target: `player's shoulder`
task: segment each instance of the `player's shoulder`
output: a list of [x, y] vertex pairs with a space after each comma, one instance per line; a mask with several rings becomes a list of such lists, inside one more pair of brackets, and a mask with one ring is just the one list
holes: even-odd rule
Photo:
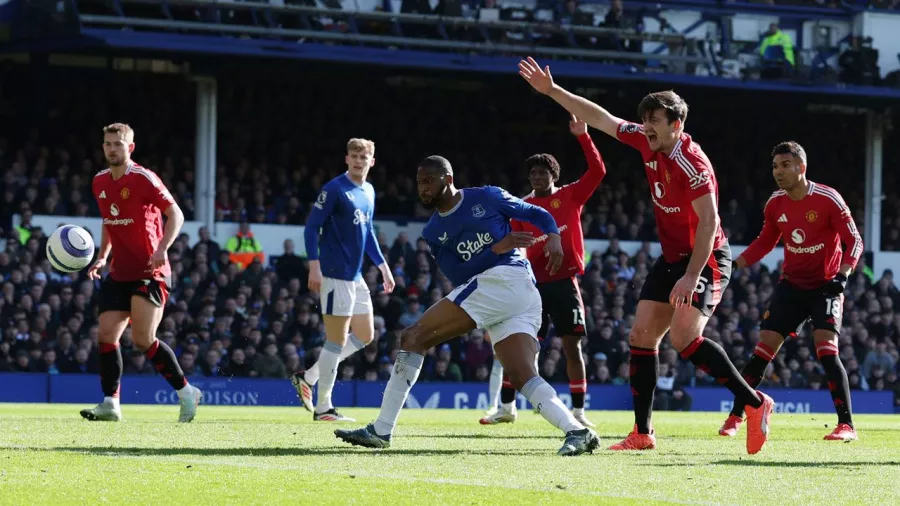
[[809, 195], [816, 197], [827, 206], [834, 206], [841, 212], [849, 211], [849, 209], [841, 194], [835, 189], [823, 184], [810, 181], [809, 184], [810, 186]]
[[341, 174], [326, 182], [322, 187], [322, 189], [329, 189], [342, 188], [349, 181], [345, 174]]
[[157, 174], [151, 170], [136, 163], [130, 165], [126, 174], [136, 179], [142, 178], [147, 180], [152, 186], [156, 187], [161, 184], [161, 180]]
[[713, 171], [712, 164], [700, 145], [692, 139], [690, 135], [683, 133], [670, 154], [670, 158], [687, 171], [688, 166], [695, 170], [704, 170]]
[[779, 189], [773, 192], [768, 199], [766, 203], [766, 207], [780, 204], [787, 196], [787, 191]]
[[92, 181], [93, 184], [103, 183], [111, 179], [111, 169], [107, 168], [100, 171], [95, 174]]

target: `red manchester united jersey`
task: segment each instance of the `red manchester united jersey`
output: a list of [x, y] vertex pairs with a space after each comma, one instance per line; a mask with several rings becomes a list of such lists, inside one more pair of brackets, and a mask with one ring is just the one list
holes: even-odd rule
[[99, 207], [104, 226], [112, 247], [111, 253], [110, 276], [117, 281], [134, 281], [144, 279], [154, 279], [167, 280], [172, 272], [168, 262], [159, 269], [151, 270], [148, 264], [151, 256], [155, 252], [163, 237], [163, 224], [162, 213], [176, 202], [155, 173], [134, 163], [130, 163], [122, 177], [114, 180], [110, 168], [100, 172], [93, 177], [92, 190]]
[[[692, 206], [693, 200], [711, 192], [718, 203], [718, 191], [716, 177], [710, 162], [698, 144], [694, 143], [689, 135], [682, 133], [681, 137], [670, 154], [651, 151], [641, 125], [623, 121], [617, 131], [617, 137], [620, 141], [633, 147], [641, 152], [650, 188], [662, 251], [666, 261], [672, 263], [691, 255], [699, 220]], [[714, 250], [728, 242], [720, 225], [714, 238]]]
[[[841, 195], [835, 190], [825, 185], [809, 182], [809, 189], [806, 196], [799, 200], [792, 200], [783, 189], [774, 192], [765, 206], [763, 228], [758, 237], [741, 255], [749, 265], [757, 262], [777, 245], [779, 238], [783, 237], [784, 249], [783, 279], [802, 289], [818, 288], [835, 277], [843, 263], [854, 267], [863, 253], [864, 245], [850, 212]], [[846, 245], [846, 249], [841, 249], [841, 241]]]
[[563, 263], [555, 275], [551, 276], [546, 268], [548, 260], [543, 253], [546, 237], [534, 224], [513, 220], [511, 224], [513, 230], [532, 232], [538, 239], [533, 246], [527, 249], [527, 257], [532, 264], [535, 277], [538, 283], [543, 283], [572, 277], [584, 273], [584, 243], [581, 222], [581, 214], [584, 205], [607, 173], [601, 157], [591, 138], [587, 133], [578, 137], [588, 164], [588, 171], [577, 181], [559, 188], [556, 192], [546, 197], [537, 197], [532, 194], [523, 199], [527, 202], [546, 209], [554, 218], [559, 228], [564, 255]]

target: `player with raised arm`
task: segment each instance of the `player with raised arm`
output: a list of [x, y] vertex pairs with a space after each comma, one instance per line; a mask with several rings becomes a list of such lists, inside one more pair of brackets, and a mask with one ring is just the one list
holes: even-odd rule
[[656, 440], [651, 421], [651, 410], [658, 377], [658, 345], [668, 330], [674, 349], [731, 390], [746, 407], [748, 416], [747, 452], [757, 454], [768, 440], [769, 424], [774, 403], [770, 397], [751, 388], [738, 372], [720, 345], [703, 337], [702, 332], [720, 299], [730, 277], [732, 266], [730, 248], [719, 221], [717, 184], [712, 165], [700, 147], [683, 129], [689, 108], [681, 97], [671, 91], [648, 94], [638, 105], [638, 116], [643, 124], [628, 122], [614, 116], [597, 104], [569, 92], [554, 83], [549, 66], [542, 69], [533, 58], [529, 58], [519, 63], [519, 73], [535, 90], [552, 98], [572, 114], [640, 152], [649, 184], [663, 254], [652, 267], [641, 290], [634, 325], [630, 334], [630, 378], [635, 414], [635, 430], [610, 450], [643, 450], [656, 448]]
[[[177, 392], [180, 405], [179, 423], [193, 421], [202, 396], [201, 391], [188, 383], [172, 349], [156, 337], [157, 328], [162, 319], [171, 281], [171, 270], [166, 253], [178, 235], [184, 222], [184, 215], [170, 193], [156, 174], [132, 161], [131, 156], [135, 148], [134, 132], [128, 124], [116, 123], [104, 127], [103, 150], [109, 167], [94, 175], [91, 188], [102, 217], [101, 242], [97, 259], [88, 271], [88, 278], [96, 280], [101, 279], [101, 271], [109, 259], [109, 273], [102, 281], [99, 294], [99, 326], [98, 330], [100, 377], [104, 399], [98, 406], [80, 411], [81, 416], [91, 421], [118, 421], [122, 418], [119, 395], [123, 366], [119, 341], [130, 320], [134, 345], [144, 353], [156, 369]], [[162, 215], [168, 217], [164, 225]]]
[[335, 436], [349, 443], [372, 448], [388, 448], [400, 411], [419, 375], [427, 350], [452, 338], [480, 328], [488, 331], [497, 357], [503, 365], [514, 387], [520, 390], [549, 422], [566, 433], [565, 441], [557, 454], [566, 456], [592, 452], [600, 443], [595, 433], [578, 422], [558, 398], [554, 389], [539, 376], [534, 365], [542, 310], [540, 297], [527, 259], [519, 249], [532, 246], [536, 239], [531, 233], [511, 231], [510, 219], [532, 223], [548, 236], [544, 248], [549, 260], [545, 267], [553, 276], [563, 262], [563, 250], [558, 229], [551, 215], [542, 208], [528, 204], [497, 187], [455, 189], [452, 171], [449, 161], [439, 156], [430, 156], [420, 162], [417, 173], [418, 194], [423, 204], [436, 210], [426, 225], [423, 234], [441, 270], [457, 288], [428, 309], [417, 322], [401, 333], [401, 348], [385, 391], [379, 416], [373, 423], [357, 430], [335, 430]]
[[[554, 156], [547, 154], [537, 154], [530, 157], [525, 162], [533, 192], [522, 200], [547, 210], [554, 218], [558, 226], [564, 252], [564, 263], [557, 273], [552, 275], [541, 267], [546, 263], [543, 248], [545, 238], [537, 227], [529, 223], [516, 220], [512, 222], [512, 230], [530, 232], [539, 239], [527, 250], [527, 256], [533, 267], [543, 307], [542, 324], [538, 336], [542, 339], [547, 336], [551, 320], [557, 333], [562, 339], [570, 385], [573, 414], [578, 421], [589, 428], [595, 426], [584, 415], [584, 403], [587, 387], [585, 366], [581, 349], [581, 340], [585, 336], [584, 309], [577, 277], [584, 273], [584, 242], [581, 221], [582, 208], [605, 176], [606, 169], [602, 159], [587, 130], [587, 124], [573, 115], [568, 127], [581, 146], [588, 165], [588, 171], [576, 182], [560, 187], [556, 186], [560, 176], [560, 166]], [[504, 381], [500, 395], [501, 409], [479, 420], [481, 424], [509, 423], [516, 421], [515, 390], [508, 381]], [[490, 391], [489, 398], [494, 399], [494, 394]]]
[[[847, 205], [835, 189], [807, 180], [807, 158], [805, 150], [795, 142], [783, 142], [773, 148], [773, 174], [779, 189], [772, 194], [765, 206], [763, 228], [756, 240], [736, 259], [735, 264], [739, 269], [756, 263], [775, 247], [781, 237], [784, 244], [784, 259], [782, 276], [762, 320], [759, 342], [742, 373], [751, 386], [759, 385], [767, 367], [776, 355], [788, 335], [799, 331], [808, 319], [812, 323], [816, 353], [824, 368], [828, 385], [838, 417], [838, 425], [823, 439], [847, 441], [858, 439], [852, 420], [848, 376], [839, 356], [838, 343], [842, 318], [843, 292], [848, 278], [863, 253], [864, 245]], [[734, 436], [742, 423], [744, 406], [736, 400], [732, 411], [719, 432], [722, 436]], [[847, 248], [841, 249], [842, 241]]]
[[[374, 165], [375, 142], [364, 139], [353, 138], [348, 141], [346, 159], [347, 171], [324, 185], [307, 220], [304, 235], [309, 267], [308, 288], [319, 295], [325, 328], [326, 340], [316, 364], [304, 373], [296, 373], [291, 379], [304, 406], [313, 413], [314, 421], [355, 421], [340, 414], [332, 405], [332, 392], [336, 379], [338, 362], [367, 346], [374, 339], [374, 317], [370, 292], [362, 276], [364, 257], [366, 253], [382, 274], [385, 293], [390, 293], [394, 287], [394, 279], [379, 246], [372, 221], [375, 207], [375, 190], [366, 179], [369, 171]], [[318, 396], [316, 406], [312, 404], [312, 389], [318, 381]]]

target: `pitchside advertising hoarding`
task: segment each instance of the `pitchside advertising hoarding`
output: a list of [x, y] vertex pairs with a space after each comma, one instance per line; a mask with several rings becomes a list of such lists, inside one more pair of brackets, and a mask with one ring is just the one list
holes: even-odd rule
[[[14, 402], [94, 404], [101, 397], [99, 377], [92, 375], [51, 375], [28, 373], [1, 373], [0, 378], [0, 402]], [[288, 380], [211, 377], [191, 377], [190, 382], [204, 391], [203, 403], [207, 405], [236, 406], [300, 406], [294, 389]], [[486, 410], [489, 406], [487, 383], [437, 383], [419, 382], [413, 389], [405, 406], [412, 409], [426, 408]], [[177, 396], [164, 380], [156, 376], [127, 376], [122, 379], [121, 400], [127, 404], [177, 404]], [[776, 413], [833, 413], [833, 405], [828, 391], [769, 389], [776, 402]], [[336, 406], [376, 408], [380, 406], [385, 386], [385, 382], [344, 381], [336, 384], [332, 400]], [[631, 390], [626, 386], [590, 385], [585, 402], [586, 408], [597, 410], [631, 410]], [[727, 388], [686, 388], [692, 399], [692, 411], [730, 412], [733, 398]], [[853, 391], [853, 412], [860, 413], [883, 414], [895, 413], [894, 395], [890, 392]], [[567, 384], [555, 384], [555, 388], [565, 405], [572, 406]], [[527, 401], [519, 394], [517, 403], [522, 410], [529, 407]]]

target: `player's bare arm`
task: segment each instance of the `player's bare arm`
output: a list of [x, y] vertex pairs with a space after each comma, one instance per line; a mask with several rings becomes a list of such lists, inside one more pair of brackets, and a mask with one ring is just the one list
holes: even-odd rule
[[543, 68], [531, 57], [519, 62], [519, 74], [537, 91], [551, 98], [572, 114], [583, 120], [589, 125], [602, 131], [608, 135], [617, 138], [616, 131], [622, 120], [595, 103], [566, 90], [555, 83], [551, 74], [549, 64]]
[[185, 220], [183, 212], [177, 204], [171, 204], [164, 212], [167, 218], [164, 230], [164, 234], [156, 250], [151, 257], [148, 263], [152, 269], [158, 269], [165, 265], [167, 258], [167, 252], [177, 237], [180, 232]]
[[548, 235], [547, 243], [544, 247], [545, 258], [547, 256], [549, 260], [547, 266], [548, 271], [551, 276], [557, 273], [563, 262], [564, 254], [560, 236], [557, 234], [552, 233]]
[[692, 206], [698, 218], [698, 223], [696, 231], [694, 246], [686, 273], [674, 286], [670, 296], [670, 303], [677, 308], [686, 305], [690, 305], [691, 298], [699, 281], [700, 274], [713, 252], [715, 237], [719, 224], [719, 219], [716, 201], [714, 193], [707, 193], [692, 201]]
[[100, 272], [107, 262], [111, 249], [111, 242], [105, 225], [101, 225], [101, 241], [97, 259], [89, 269], [87, 274], [89, 279], [95, 280], [100, 278]]

